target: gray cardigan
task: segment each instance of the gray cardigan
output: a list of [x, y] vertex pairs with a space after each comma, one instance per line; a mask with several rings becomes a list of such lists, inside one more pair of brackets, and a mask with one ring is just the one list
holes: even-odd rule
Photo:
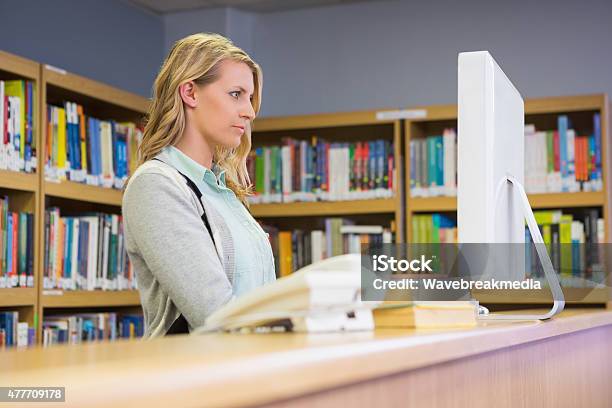
[[[123, 196], [122, 209], [126, 247], [129, 258], [133, 264], [144, 315], [145, 327], [144, 338], [162, 337], [182, 312], [191, 329], [202, 326], [208, 316], [232, 298], [232, 284], [235, 267], [233, 243], [231, 233], [223, 219], [203, 196], [200, 202], [188, 186], [184, 178], [171, 166], [156, 160], [150, 160], [139, 167], [129, 181]], [[203, 207], [205, 210], [214, 236], [214, 244], [201, 219]], [[162, 161], [169, 162], [162, 151], [157, 157]]]

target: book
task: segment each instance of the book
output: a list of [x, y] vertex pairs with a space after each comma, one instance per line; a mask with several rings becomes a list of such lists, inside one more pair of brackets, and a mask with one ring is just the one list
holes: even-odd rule
[[376, 328], [411, 328], [424, 329], [447, 328], [473, 327], [477, 325], [478, 309], [478, 303], [469, 301], [438, 301], [416, 302], [407, 302], [387, 301], [372, 311]]

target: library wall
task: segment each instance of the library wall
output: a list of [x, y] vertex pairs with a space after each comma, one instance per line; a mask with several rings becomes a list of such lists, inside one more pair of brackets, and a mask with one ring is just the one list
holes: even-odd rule
[[[478, 0], [469, 2], [377, 1], [254, 15], [253, 56], [263, 66], [265, 80], [262, 116], [271, 116], [355, 110], [421, 104], [456, 103], [457, 52], [486, 49], [492, 53], [525, 97], [565, 95], [606, 92], [612, 95], [612, 81], [607, 67], [612, 64], [610, 16], [612, 12], [612, 3], [604, 0], [590, 0], [586, 2], [545, 0], [536, 2], [523, 0], [499, 2]], [[168, 34], [185, 21], [170, 18], [164, 22]], [[187, 32], [208, 29], [194, 18], [194, 26], [181, 28]], [[237, 45], [244, 46], [242, 39], [236, 39]]]
[[198, 32], [215, 32], [230, 37], [232, 41], [243, 49], [248, 53], [254, 53], [254, 40], [253, 35], [258, 17], [258, 14], [225, 7], [226, 8], [219, 8], [194, 10], [170, 13], [163, 16], [164, 32], [164, 53], [167, 54], [171, 48], [174, 42], [190, 34]]
[[161, 17], [133, 6], [127, 2], [115, 0], [110, 1], [98, 0], [79, 1], [63, 0], [46, 1], [26, 0], [1, 0], [0, 5], [0, 15], [2, 19], [0, 26], [0, 49], [37, 61], [50, 64], [87, 77], [148, 97], [163, 54], [163, 28]]

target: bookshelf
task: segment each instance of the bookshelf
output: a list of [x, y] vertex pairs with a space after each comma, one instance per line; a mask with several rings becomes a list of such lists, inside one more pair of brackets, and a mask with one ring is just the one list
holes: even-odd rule
[[380, 111], [360, 111], [291, 116], [287, 117], [275, 117], [256, 119], [253, 127], [252, 142], [254, 149], [261, 146], [281, 145], [283, 137], [308, 141], [313, 137], [330, 142], [348, 142], [369, 141], [375, 139], [384, 139], [392, 142], [396, 177], [393, 197], [356, 200], [251, 204], [250, 209], [253, 216], [265, 222], [270, 222], [286, 227], [292, 224], [287, 218], [292, 217], [303, 218], [295, 224], [307, 224], [310, 217], [356, 217], [361, 221], [384, 225], [393, 220], [396, 226], [396, 242], [402, 242], [404, 238], [403, 224], [403, 185], [401, 179], [403, 152], [401, 146], [401, 122], [397, 119], [381, 117]]
[[[603, 191], [528, 194], [529, 200], [534, 210], [594, 208], [600, 212], [604, 220], [605, 242], [609, 242], [612, 222], [610, 218], [610, 197], [612, 190], [609, 184], [610, 176], [608, 153], [609, 133], [608, 129], [609, 113], [607, 94], [529, 99], [525, 101], [525, 124], [535, 124], [537, 129], [548, 130], [556, 129], [557, 116], [562, 114], [568, 116], [576, 129], [592, 131], [592, 115], [599, 112], [601, 119], [601, 145], [603, 185]], [[406, 157], [410, 158], [410, 141], [441, 133], [446, 128], [457, 128], [457, 105], [439, 105], [414, 108], [420, 112], [420, 117], [406, 120], [404, 124], [404, 145]], [[440, 213], [455, 214], [457, 209], [457, 198], [450, 196], [424, 197], [412, 197], [410, 189], [410, 159], [406, 159], [405, 164], [406, 217], [405, 217], [408, 242], [412, 241], [412, 220], [418, 214]], [[539, 293], [515, 293], [493, 294], [485, 292], [478, 293], [478, 299], [484, 303], [540, 303], [547, 298], [548, 289], [544, 289]], [[565, 293], [570, 303], [587, 303], [612, 305], [609, 289], [565, 288]]]
[[[36, 215], [39, 211], [40, 194], [39, 185], [39, 175], [35, 173], [25, 173], [7, 170], [0, 170], [0, 195], [9, 197], [9, 211], [29, 212], [34, 214], [34, 231], [39, 227]], [[40, 123], [36, 111], [39, 101], [39, 92], [41, 84], [39, 64], [34, 61], [5, 52], [0, 51], [0, 80], [4, 81], [11, 80], [24, 80], [33, 82], [32, 100], [29, 102], [33, 108], [32, 122], [33, 128], [32, 139], [38, 141], [40, 136]], [[29, 327], [34, 327], [37, 320], [36, 316], [38, 301], [36, 278], [38, 274], [38, 269], [36, 263], [33, 264], [34, 287], [0, 288], [0, 311], [19, 311], [19, 321], [26, 321]], [[34, 259], [36, 259], [40, 242], [38, 234], [34, 233], [33, 239], [34, 251]], [[40, 168], [40, 155], [38, 155], [37, 168]]]
[[[65, 101], [75, 102], [82, 106], [87, 115], [91, 115], [98, 118], [141, 123], [149, 103], [147, 99], [49, 65], [40, 64], [41, 90], [41, 121], [43, 128], [47, 128], [46, 105], [51, 104], [61, 106]], [[38, 306], [39, 317], [37, 331], [42, 334], [42, 322], [45, 316], [57, 313], [84, 311], [106, 311], [113, 310], [134, 311], [140, 304], [138, 290], [96, 290], [92, 291], [78, 290], [44, 289], [42, 282], [42, 274], [44, 259], [44, 245], [38, 252], [39, 283]], [[90, 185], [67, 180], [57, 181], [41, 176], [39, 188], [41, 198], [39, 219], [44, 220], [46, 208], [57, 206], [64, 212], [75, 214], [82, 212], [100, 211], [119, 215], [121, 210], [122, 196], [121, 190]], [[44, 238], [44, 224], [38, 231], [41, 242]], [[41, 137], [41, 147], [45, 149], [44, 137]], [[47, 155], [43, 152], [41, 160]]]

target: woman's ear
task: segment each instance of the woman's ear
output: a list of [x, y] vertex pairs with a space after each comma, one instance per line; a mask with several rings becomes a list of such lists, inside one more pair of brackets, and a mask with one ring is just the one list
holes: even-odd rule
[[194, 108], [197, 106], [196, 87], [193, 81], [188, 82], [180, 85], [179, 90], [180, 95], [184, 103], [189, 107]]

